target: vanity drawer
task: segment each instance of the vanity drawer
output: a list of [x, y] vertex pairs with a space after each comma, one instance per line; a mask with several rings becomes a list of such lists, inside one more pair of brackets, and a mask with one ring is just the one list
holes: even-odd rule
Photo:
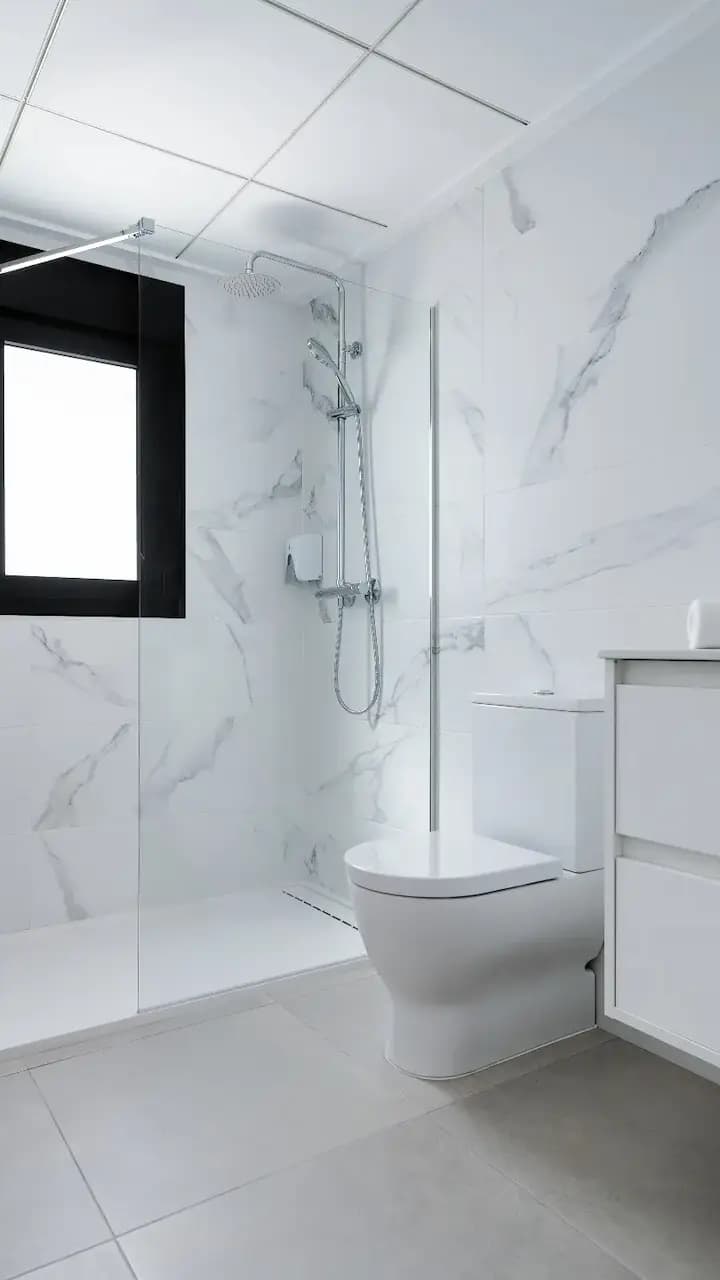
[[618, 685], [616, 692], [616, 828], [618, 834], [717, 856], [720, 852], [720, 688], [669, 687]]
[[619, 1016], [627, 1014], [671, 1035], [680, 1037], [712, 1051], [720, 1050], [720, 881], [661, 866], [621, 857], [616, 864], [616, 1004]]

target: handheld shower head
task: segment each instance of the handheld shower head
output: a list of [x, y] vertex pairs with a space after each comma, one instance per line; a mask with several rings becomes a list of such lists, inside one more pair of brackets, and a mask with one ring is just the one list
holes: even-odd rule
[[333, 373], [341, 389], [346, 401], [344, 409], [356, 414], [360, 414], [360, 408], [345, 377], [332, 357], [322, 343], [312, 337], [307, 339], [307, 347], [312, 356]]
[[279, 281], [271, 275], [255, 271], [249, 264], [241, 275], [223, 278], [222, 283], [226, 291], [234, 297], [253, 300], [271, 295], [281, 287]]
[[307, 348], [316, 360], [329, 369], [337, 376], [339, 371], [335, 362], [323, 344], [313, 337], [307, 339]]

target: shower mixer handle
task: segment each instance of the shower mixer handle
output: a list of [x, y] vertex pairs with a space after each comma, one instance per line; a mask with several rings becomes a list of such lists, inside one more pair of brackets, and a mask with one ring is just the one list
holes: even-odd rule
[[380, 583], [376, 578], [372, 578], [369, 583], [343, 583], [329, 587], [319, 588], [315, 593], [316, 598], [341, 598], [346, 606], [352, 606], [357, 598], [363, 598], [368, 603], [378, 603], [381, 597], [381, 590]]

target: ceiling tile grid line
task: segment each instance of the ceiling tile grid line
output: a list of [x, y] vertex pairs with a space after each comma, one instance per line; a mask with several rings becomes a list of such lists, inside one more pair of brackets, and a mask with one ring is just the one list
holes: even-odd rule
[[[252, 179], [258, 178], [264, 170], [301, 131], [308, 123], [356, 72], [371, 55], [373, 50], [372, 45], [364, 52], [326, 95], [260, 166], [252, 175]], [[217, 219], [229, 209], [248, 184], [246, 182], [213, 216], [177, 255], [178, 259], [182, 258], [195, 242], [205, 234]], [[375, 43], [379, 45], [423, 0], [412, 0], [401, 13], [381, 34]]]
[[37, 82], [50, 51], [52, 45], [67, 7], [69, 0], [58, 0], [42, 40], [14, 116], [0, 148], [0, 170], [3, 165], [20, 123], [23, 113]]
[[409, 14], [404, 13], [390, 30], [384, 32], [378, 43], [374, 46], [336, 27], [320, 21], [278, 0], [261, 0], [265, 4], [296, 17], [367, 52], [372, 51], [377, 57], [382, 58], [396, 66], [464, 97], [519, 124], [528, 125], [529, 121], [509, 108], [484, 98], [464, 88], [449, 82], [427, 71], [385, 51], [381, 46]]
[[322, 21], [299, 10], [288, 4], [282, 3], [282, 0], [262, 0], [262, 2], [279, 11], [287, 14], [338, 38], [343, 40], [365, 51], [369, 51], [372, 46], [365, 41], [335, 26]]
[[[184, 162], [184, 163], [234, 178], [244, 185], [249, 183], [309, 204], [313, 204], [358, 221], [383, 228], [388, 224], [380, 220], [367, 217], [352, 210], [309, 197], [257, 179], [251, 178], [234, 170], [204, 161], [156, 144], [146, 142], [139, 138], [100, 126], [62, 112], [56, 111], [29, 103], [26, 109], [32, 113], [38, 112], [132, 144]], [[17, 102], [6, 95], [0, 94], [0, 99]]]
[[[154, 142], [144, 142], [128, 133], [118, 133], [116, 129], [104, 129], [101, 124], [92, 124], [86, 120], [79, 120], [75, 115], [69, 115], [63, 111], [54, 111], [46, 106], [35, 106], [29, 101], [26, 108], [30, 111], [40, 111], [45, 115], [53, 115], [57, 119], [80, 125], [84, 129], [91, 129], [96, 133], [105, 133], [112, 138], [119, 138], [124, 142], [132, 142], [135, 147], [145, 147], [147, 151], [156, 151], [159, 155], [172, 156], [174, 160], [182, 160], [187, 164], [195, 165], [200, 169], [208, 169], [214, 173], [221, 173], [230, 178], [235, 178], [244, 185], [251, 182], [254, 187], [262, 187], [267, 191], [274, 191], [283, 196], [290, 196], [295, 200], [300, 200], [307, 205], [317, 205], [322, 209], [327, 209], [336, 214], [342, 214], [344, 218], [353, 218], [362, 223], [368, 223], [374, 227], [387, 228], [387, 224], [377, 218], [368, 218], [363, 214], [357, 214], [353, 209], [344, 209], [339, 205], [332, 205], [323, 200], [315, 200], [310, 196], [302, 196], [298, 191], [290, 191], [271, 182], [263, 182], [258, 178], [250, 178], [234, 169], [224, 169], [222, 165], [210, 164], [208, 160], [197, 160], [195, 156], [184, 155], [182, 151], [174, 151], [169, 147], [160, 147]], [[0, 93], [0, 99], [6, 99], [4, 93]]]
[[519, 125], [528, 126], [531, 122], [526, 118], [505, 107], [481, 97], [467, 90], [454, 85], [411, 64], [403, 61], [384, 52], [381, 47], [373, 51], [373, 55], [398, 68], [454, 94], [466, 99], [487, 110], [497, 114]]

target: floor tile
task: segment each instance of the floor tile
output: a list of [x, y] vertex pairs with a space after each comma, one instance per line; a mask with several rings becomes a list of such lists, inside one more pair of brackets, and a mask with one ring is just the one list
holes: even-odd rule
[[132, 1274], [126, 1260], [115, 1243], [108, 1243], [32, 1272], [23, 1280], [132, 1280]]
[[140, 1280], [195, 1280], [198, 1275], [227, 1280], [246, 1275], [254, 1280], [337, 1280], [439, 1280], [630, 1280], [630, 1273], [527, 1194], [473, 1156], [469, 1149], [425, 1117], [357, 1142], [133, 1233], [120, 1241]]
[[270, 1006], [37, 1069], [34, 1075], [116, 1233], [121, 1232], [418, 1113], [423, 1108], [380, 1087], [372, 1077], [278, 1006]]
[[437, 1112], [437, 1122], [472, 1145], [483, 1158], [512, 1177], [647, 1280], [717, 1280], [720, 1251], [720, 1088], [619, 1040]]
[[274, 998], [308, 1026], [319, 1032], [331, 1043], [374, 1073], [379, 1082], [392, 1091], [425, 1103], [429, 1109], [534, 1070], [556, 1060], [590, 1048], [609, 1038], [607, 1033], [595, 1030], [557, 1043], [456, 1080], [435, 1082], [416, 1079], [391, 1066], [384, 1057], [384, 1032], [387, 998], [383, 984], [375, 974], [358, 977], [351, 985], [327, 986], [296, 994], [292, 987], [285, 992], [277, 990]]
[[78, 1171], [39, 1093], [28, 1075], [22, 1074], [0, 1080], [0, 1280], [37, 1267], [107, 1239], [110, 1233]]

